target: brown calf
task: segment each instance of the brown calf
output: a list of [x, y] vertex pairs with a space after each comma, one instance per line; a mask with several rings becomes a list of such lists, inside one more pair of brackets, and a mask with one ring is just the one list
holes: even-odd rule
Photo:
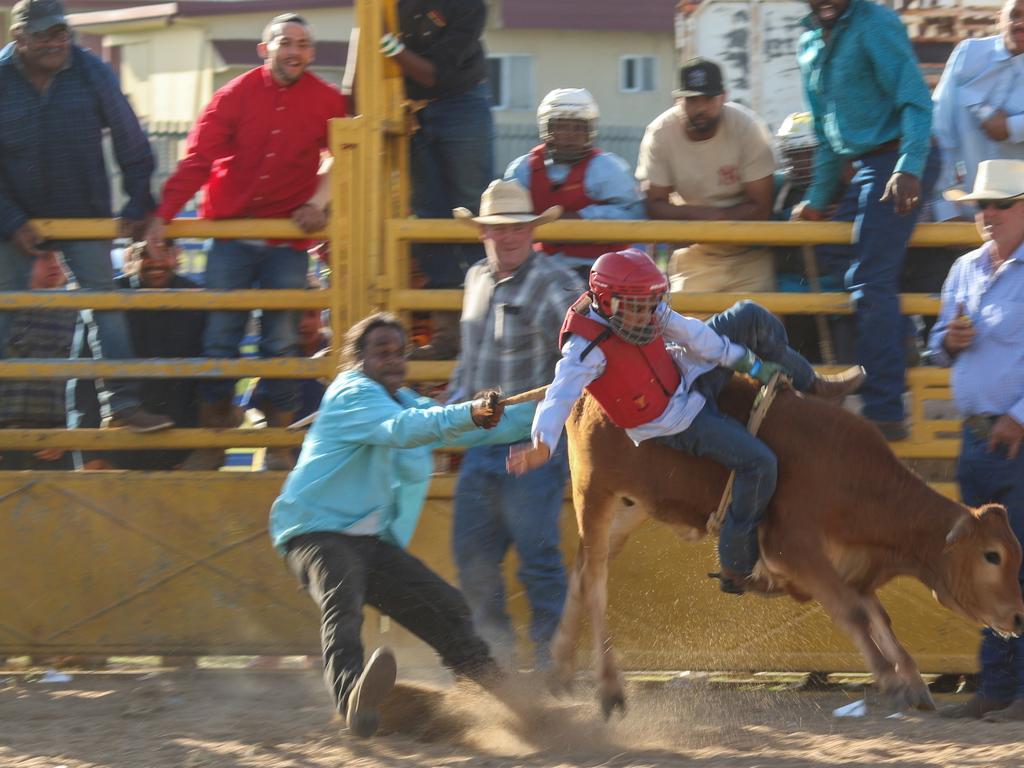
[[[897, 640], [875, 591], [896, 576], [910, 575], [929, 587], [942, 605], [971, 620], [1007, 634], [1024, 633], [1024, 610], [1018, 580], [1022, 554], [1003, 507], [991, 504], [975, 510], [945, 498], [899, 462], [877, 430], [853, 414], [821, 401], [788, 391], [780, 393], [758, 433], [780, 459], [778, 485], [759, 531], [762, 555], [754, 574], [764, 593], [787, 593], [798, 601], [816, 600], [851, 638], [867, 662], [881, 690], [903, 707], [935, 708], [913, 659]], [[585, 395], [576, 403], [567, 425], [572, 483], [580, 540], [562, 619], [552, 644], [556, 684], [566, 686], [572, 680], [584, 606], [591, 620], [602, 707], [606, 717], [617, 707], [624, 709], [623, 683], [606, 626], [608, 564], [622, 549], [628, 537], [649, 515], [691, 541], [704, 535], [706, 520], [717, 507], [727, 479], [727, 471], [715, 462], [686, 455], [649, 440], [636, 447], [606, 416], [594, 400]], [[729, 384], [719, 405], [736, 418], [746, 420], [756, 389], [745, 379]]]

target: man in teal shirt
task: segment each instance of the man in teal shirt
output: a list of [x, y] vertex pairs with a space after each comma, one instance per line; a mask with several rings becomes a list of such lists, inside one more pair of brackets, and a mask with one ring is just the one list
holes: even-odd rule
[[473, 629], [469, 609], [461, 593], [404, 550], [415, 528], [430, 483], [433, 447], [513, 442], [529, 437], [534, 406], [492, 407], [487, 397], [444, 408], [402, 386], [406, 373], [406, 332], [396, 317], [379, 312], [352, 326], [344, 341], [349, 367], [330, 384], [298, 460], [271, 509], [269, 528], [274, 547], [284, 555], [287, 565], [320, 608], [325, 681], [352, 733], [366, 738], [378, 729], [378, 707], [393, 686], [396, 675], [395, 657], [388, 648], [377, 649], [364, 668], [360, 635], [364, 603], [388, 615], [433, 647], [453, 673], [493, 687], [501, 673], [487, 646]]
[[[799, 40], [798, 60], [819, 143], [816, 151], [812, 183], [805, 200], [794, 209], [793, 219], [854, 221], [856, 238], [852, 262], [845, 275], [845, 286], [854, 293], [858, 329], [857, 362], [865, 367], [868, 377], [861, 389], [864, 416], [876, 423], [889, 440], [906, 438], [902, 400], [905, 374], [904, 325], [899, 306], [899, 279], [909, 239], [918, 218], [921, 201], [928, 197], [939, 171], [938, 151], [931, 143], [931, 99], [902, 21], [894, 12], [869, 0], [809, 0], [811, 11], [804, 23], [810, 28]], [[852, 163], [853, 177], [844, 194], [840, 189], [840, 178]], [[829, 217], [830, 208], [839, 203], [839, 214]]]

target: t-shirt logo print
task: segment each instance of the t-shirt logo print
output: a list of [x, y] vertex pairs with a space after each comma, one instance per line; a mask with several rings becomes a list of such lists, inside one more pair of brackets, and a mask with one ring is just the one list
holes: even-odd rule
[[739, 183], [739, 171], [737, 166], [731, 165], [721, 166], [718, 170], [718, 181], [720, 186], [731, 186]]

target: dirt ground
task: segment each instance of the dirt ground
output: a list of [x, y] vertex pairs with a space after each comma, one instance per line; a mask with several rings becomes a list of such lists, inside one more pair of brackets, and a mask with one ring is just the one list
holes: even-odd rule
[[332, 718], [319, 672], [302, 670], [249, 671], [201, 669], [190, 673], [74, 673], [70, 682], [49, 683], [30, 676], [0, 672], [0, 765], [4, 768], [222, 768], [338, 768], [513, 768], [640, 768], [644, 766], [686, 766], [696, 768], [791, 768], [797, 766], [940, 766], [948, 768], [1024, 765], [1024, 724], [954, 721], [914, 714], [895, 719], [880, 705], [863, 718], [835, 718], [831, 710], [862, 697], [863, 690], [796, 691], [783, 686], [721, 686], [704, 681], [630, 682], [628, 715], [603, 724], [592, 690], [580, 690], [570, 699], [551, 699], [538, 681], [524, 683], [537, 708], [527, 723], [482, 693], [419, 683], [402, 683], [386, 713], [388, 733], [367, 741], [351, 739]]

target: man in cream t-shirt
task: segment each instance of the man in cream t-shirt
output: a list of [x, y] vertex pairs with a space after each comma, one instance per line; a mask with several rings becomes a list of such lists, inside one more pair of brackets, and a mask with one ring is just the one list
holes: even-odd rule
[[[640, 149], [636, 175], [645, 192], [648, 215], [653, 219], [688, 220], [768, 220], [771, 216], [775, 162], [770, 131], [754, 113], [736, 103], [726, 103], [721, 70], [713, 61], [696, 59], [687, 62], [680, 71], [681, 89], [673, 93], [678, 102], [648, 125]], [[776, 283], [771, 249], [750, 246], [697, 243], [674, 252], [669, 268], [673, 291], [771, 291]]]

